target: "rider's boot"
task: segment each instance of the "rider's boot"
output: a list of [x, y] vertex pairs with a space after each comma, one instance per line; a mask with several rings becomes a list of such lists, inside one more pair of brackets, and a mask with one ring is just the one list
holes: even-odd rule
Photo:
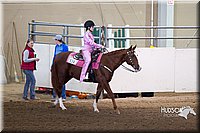
[[87, 71], [85, 79], [82, 80], [85, 82], [91, 82], [91, 79], [89, 79], [89, 73]]

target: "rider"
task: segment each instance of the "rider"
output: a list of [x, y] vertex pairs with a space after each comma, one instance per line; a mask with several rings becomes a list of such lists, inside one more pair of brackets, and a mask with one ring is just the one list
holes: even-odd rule
[[85, 78], [88, 67], [91, 61], [91, 53], [93, 52], [94, 48], [99, 48], [103, 47], [101, 48], [105, 47], [101, 45], [94, 42], [94, 35], [93, 37], [92, 33], [94, 29], [95, 24], [94, 23], [92, 20], [87, 20], [84, 24], [84, 28], [86, 28], [86, 33], [85, 33], [83, 38], [84, 40], [84, 45], [82, 49], [82, 52], [84, 60], [85, 61], [81, 72], [80, 78], [80, 82], [84, 82], [83, 81]]

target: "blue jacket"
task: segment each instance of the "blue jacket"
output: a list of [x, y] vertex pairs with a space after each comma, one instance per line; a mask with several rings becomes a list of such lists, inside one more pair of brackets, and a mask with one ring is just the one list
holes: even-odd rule
[[[63, 52], [68, 52], [68, 45], [67, 45], [63, 43], [59, 45], [57, 44], [55, 47], [53, 61], [54, 61], [55, 56], [60, 53]], [[59, 48], [61, 48], [60, 50], [59, 52]]]

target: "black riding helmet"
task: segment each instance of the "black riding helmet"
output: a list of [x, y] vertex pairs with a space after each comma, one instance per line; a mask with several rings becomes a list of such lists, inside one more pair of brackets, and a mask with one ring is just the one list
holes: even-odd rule
[[86, 29], [87, 30], [91, 27], [95, 26], [95, 23], [91, 20], [87, 20], [84, 24], [84, 26]]

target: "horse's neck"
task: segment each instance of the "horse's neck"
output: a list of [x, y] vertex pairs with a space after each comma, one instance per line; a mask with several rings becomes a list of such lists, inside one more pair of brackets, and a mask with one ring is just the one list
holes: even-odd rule
[[112, 53], [111, 51], [110, 56], [108, 53], [109, 63], [110, 61], [109, 65], [110, 69], [114, 70], [113, 71], [117, 69], [124, 61], [125, 63], [125, 57], [127, 53], [127, 50], [125, 49], [123, 50], [112, 51], [114, 52]]

